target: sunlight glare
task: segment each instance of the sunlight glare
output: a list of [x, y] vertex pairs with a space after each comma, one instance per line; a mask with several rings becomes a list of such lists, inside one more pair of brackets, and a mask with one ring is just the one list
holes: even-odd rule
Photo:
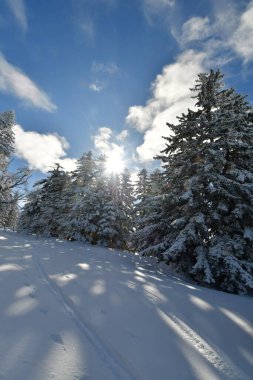
[[124, 169], [124, 163], [122, 159], [122, 155], [120, 152], [116, 151], [112, 151], [111, 153], [107, 155], [106, 166], [106, 171], [113, 174], [117, 174], [121, 173]]

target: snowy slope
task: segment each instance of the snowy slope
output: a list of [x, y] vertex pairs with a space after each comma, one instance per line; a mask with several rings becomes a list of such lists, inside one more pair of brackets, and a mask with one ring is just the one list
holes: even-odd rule
[[0, 377], [7, 380], [43, 380], [47, 379], [70, 380], [104, 380], [108, 379], [179, 380], [253, 379], [253, 298], [231, 295], [194, 286], [174, 277], [169, 277], [152, 269], [150, 260], [98, 247], [48, 239], [37, 240], [33, 237], [22, 236], [16, 233], [0, 231]]

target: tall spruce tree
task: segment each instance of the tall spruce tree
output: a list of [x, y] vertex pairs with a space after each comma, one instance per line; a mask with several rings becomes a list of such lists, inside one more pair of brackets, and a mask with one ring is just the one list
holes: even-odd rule
[[26, 169], [20, 169], [13, 173], [9, 173], [9, 168], [10, 158], [14, 151], [14, 141], [15, 143], [13, 128], [15, 121], [15, 113], [9, 110], [8, 112], [0, 113], [0, 227], [9, 227], [13, 228], [15, 227], [18, 214], [18, 200], [20, 199], [21, 193], [15, 190], [26, 182], [30, 172]]
[[135, 221], [134, 230], [132, 237], [132, 248], [143, 255], [151, 255], [155, 254], [160, 259], [162, 258], [160, 252], [156, 252], [156, 245], [160, 243], [160, 239], [163, 229], [163, 222], [161, 218], [161, 208], [163, 185], [163, 174], [157, 169], [149, 175], [146, 169], [142, 169], [138, 174], [138, 179], [136, 185]]
[[35, 189], [28, 195], [26, 203], [22, 211], [18, 225], [18, 230], [33, 233], [43, 236], [54, 237], [64, 236], [64, 232], [63, 215], [66, 214], [66, 209], [68, 208], [68, 204], [63, 196], [65, 187], [68, 180], [68, 174], [63, 170], [59, 164], [55, 164], [55, 166], [52, 170], [48, 172], [48, 177], [35, 183], [34, 187]]
[[122, 226], [122, 234], [123, 248], [128, 249], [130, 248], [131, 244], [130, 242], [132, 233], [134, 228], [134, 188], [130, 173], [128, 169], [126, 169], [121, 173], [120, 180], [120, 191], [119, 193], [120, 207], [122, 214], [122, 218], [121, 222]]
[[42, 205], [42, 194], [40, 186], [40, 181], [34, 185], [35, 189], [27, 194], [26, 198], [26, 202], [23, 207], [18, 220], [17, 229], [20, 232], [30, 233], [39, 234], [37, 235], [43, 234], [43, 227], [40, 220]]
[[66, 215], [65, 224], [66, 237], [77, 240], [89, 240], [91, 232], [95, 232], [96, 228], [93, 222], [94, 216], [92, 210], [92, 204], [95, 203], [94, 196], [94, 192], [96, 173], [96, 162], [90, 150], [87, 154], [85, 152], [77, 162], [77, 169], [72, 174], [72, 179], [68, 190], [69, 194], [69, 207], [70, 207], [68, 215]]
[[129, 171], [125, 170], [121, 175], [112, 174], [107, 180], [107, 190], [104, 198], [104, 202], [99, 222], [99, 235], [101, 244], [121, 249], [127, 249], [129, 245], [129, 235], [132, 228], [132, 188]]
[[149, 253], [162, 254], [167, 263], [174, 263], [177, 269], [189, 273], [196, 281], [230, 292], [246, 292], [249, 288], [253, 288], [253, 138], [252, 109], [244, 97], [238, 94], [232, 89], [224, 89], [222, 81], [223, 75], [218, 71], [198, 75], [197, 84], [193, 90], [196, 94], [197, 104], [197, 111], [190, 110], [181, 116], [177, 125], [167, 124], [173, 133], [169, 137], [165, 137], [166, 147], [158, 158], [163, 160], [167, 185], [167, 190], [163, 197], [162, 208], [160, 216], [164, 227], [160, 229], [159, 244], [148, 248]]

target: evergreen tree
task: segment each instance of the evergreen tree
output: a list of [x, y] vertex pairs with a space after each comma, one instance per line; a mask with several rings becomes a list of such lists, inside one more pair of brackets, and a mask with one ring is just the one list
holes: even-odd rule
[[131, 245], [130, 240], [130, 236], [132, 235], [134, 228], [134, 187], [132, 182], [131, 175], [128, 169], [125, 169], [121, 175], [120, 188], [120, 195], [119, 193], [120, 201], [120, 207], [122, 211], [122, 235], [123, 246], [125, 249], [129, 249]]
[[42, 196], [41, 189], [39, 186], [41, 182], [34, 184], [35, 189], [29, 192], [26, 197], [26, 201], [23, 207], [18, 220], [17, 229], [20, 232], [30, 233], [39, 234], [37, 235], [43, 234], [42, 223], [41, 225], [40, 217], [42, 213], [41, 209], [42, 207], [42, 200], [41, 202]]
[[18, 201], [20, 197], [20, 193], [15, 190], [26, 182], [30, 172], [26, 169], [19, 169], [14, 173], [10, 173], [8, 169], [10, 158], [14, 150], [14, 138], [13, 127], [15, 119], [14, 111], [0, 113], [0, 226], [14, 228], [16, 224], [16, 219], [18, 215]]
[[129, 234], [132, 227], [131, 203], [132, 197], [131, 191], [130, 174], [126, 169], [121, 176], [112, 174], [107, 180], [107, 190], [104, 197], [104, 201], [101, 216], [99, 222], [99, 228], [98, 232], [99, 236], [99, 243], [108, 246], [127, 250], [129, 242]]
[[188, 273], [198, 282], [231, 292], [244, 292], [253, 287], [253, 149], [252, 141], [253, 137], [253, 125], [250, 116], [252, 110], [245, 98], [238, 94], [232, 89], [223, 89], [222, 74], [211, 70], [209, 74], [200, 74], [193, 90], [197, 95], [196, 111], [188, 110], [187, 114], [181, 116], [177, 125], [167, 124], [173, 133], [170, 137], [165, 137], [166, 142], [166, 148], [159, 157], [164, 163], [167, 186], [167, 190], [163, 197], [162, 208], [160, 216], [163, 223], [160, 233], [158, 245], [150, 247], [149, 251], [156, 254], [160, 253], [168, 263], [174, 263], [177, 269]]
[[156, 244], [159, 244], [159, 239], [163, 228], [163, 224], [160, 218], [163, 186], [163, 174], [157, 169], [152, 173], [149, 176], [146, 169], [142, 169], [138, 176], [138, 180], [136, 186], [135, 222], [134, 232], [132, 238], [133, 244], [133, 248], [143, 255], [156, 255], [160, 260], [161, 256], [160, 253], [155, 251]]
[[36, 182], [34, 186], [35, 190], [28, 195], [26, 203], [22, 211], [18, 225], [20, 230], [49, 237], [58, 237], [63, 235], [63, 216], [66, 212], [67, 206], [63, 196], [64, 190], [68, 176], [62, 169], [59, 164], [56, 164], [54, 169], [48, 172], [49, 176], [45, 179]]
[[91, 219], [90, 210], [90, 204], [91, 200], [94, 196], [94, 192], [96, 169], [96, 164], [91, 152], [83, 154], [81, 158], [77, 162], [77, 169], [72, 173], [72, 177], [67, 190], [67, 187], [65, 191], [67, 191], [68, 195], [69, 211], [64, 223], [65, 225], [65, 234], [67, 238], [78, 240], [87, 240], [88, 234], [95, 229], [90, 223]]
[[10, 111], [6, 112], [0, 113], [0, 169], [3, 170], [7, 167], [9, 163], [9, 159], [11, 155], [14, 151], [14, 137], [13, 128], [12, 130], [15, 120], [15, 116], [14, 112]]

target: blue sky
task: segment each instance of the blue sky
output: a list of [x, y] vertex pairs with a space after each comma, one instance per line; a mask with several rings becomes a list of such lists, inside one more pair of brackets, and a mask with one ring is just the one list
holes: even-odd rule
[[188, 88], [193, 86], [197, 73], [219, 67], [225, 75], [226, 85], [233, 86], [240, 92], [249, 96], [249, 101], [253, 100], [252, 80], [253, 46], [253, 1], [245, 0], [52, 0], [36, 1], [32, 0], [0, 0], [0, 112], [14, 108], [16, 115], [16, 157], [12, 166], [28, 165], [38, 173], [44, 173], [57, 161], [68, 170], [73, 169], [77, 158], [84, 152], [92, 149], [96, 154], [104, 153], [116, 160], [125, 160], [125, 165], [133, 170], [154, 165], [152, 157], [164, 147], [161, 136], [170, 133], [165, 122], [176, 122], [176, 116], [195, 105]]

